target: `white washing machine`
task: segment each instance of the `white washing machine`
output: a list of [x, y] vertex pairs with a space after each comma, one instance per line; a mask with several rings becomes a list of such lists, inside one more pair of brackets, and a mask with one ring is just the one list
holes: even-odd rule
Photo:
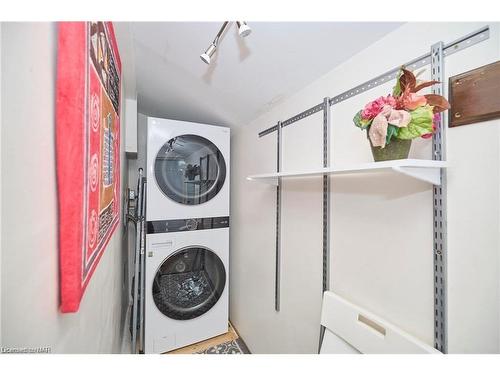
[[216, 219], [217, 229], [204, 229], [214, 227], [213, 219], [199, 220], [195, 230], [186, 220], [180, 220], [174, 229], [171, 223], [167, 233], [163, 232], [159, 222], [148, 223], [146, 258], [145, 305], [145, 353], [162, 353], [207, 339], [228, 332], [229, 244], [229, 220]]
[[195, 123], [148, 117], [147, 153], [147, 221], [155, 220], [215, 217], [229, 216], [230, 128]]

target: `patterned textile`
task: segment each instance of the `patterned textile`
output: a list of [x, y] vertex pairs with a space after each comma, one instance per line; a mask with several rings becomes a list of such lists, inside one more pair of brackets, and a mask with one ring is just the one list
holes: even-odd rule
[[60, 22], [58, 33], [57, 86], [56, 113], [56, 142], [59, 221], [60, 283], [61, 312], [77, 312], [82, 296], [105, 249], [120, 220], [120, 108], [121, 64], [112, 24], [108, 22]]
[[205, 350], [201, 351], [195, 354], [247, 354], [247, 352], [243, 351], [239, 344], [235, 340], [231, 340], [231, 341], [226, 342], [209, 348]]

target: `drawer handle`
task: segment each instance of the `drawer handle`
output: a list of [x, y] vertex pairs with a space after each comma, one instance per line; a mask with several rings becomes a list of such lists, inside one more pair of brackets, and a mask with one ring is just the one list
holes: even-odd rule
[[386, 329], [382, 326], [378, 324], [372, 320], [360, 314], [358, 314], [358, 321], [366, 325], [379, 333], [383, 336], [387, 335], [386, 334]]

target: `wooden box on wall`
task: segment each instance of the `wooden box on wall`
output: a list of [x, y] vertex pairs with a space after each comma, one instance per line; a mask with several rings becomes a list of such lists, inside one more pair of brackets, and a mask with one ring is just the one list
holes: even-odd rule
[[454, 76], [449, 79], [449, 99], [451, 106], [449, 117], [449, 126], [452, 127], [480, 122], [497, 118], [500, 118], [500, 61]]

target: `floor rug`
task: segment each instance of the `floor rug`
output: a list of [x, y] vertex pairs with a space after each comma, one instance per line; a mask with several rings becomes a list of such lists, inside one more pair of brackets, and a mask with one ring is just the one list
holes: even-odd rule
[[249, 350], [241, 339], [236, 339], [210, 347], [202, 351], [195, 353], [198, 354], [250, 354]]
[[250, 354], [251, 352], [231, 324], [229, 323], [227, 332], [221, 335], [181, 348], [168, 352], [168, 354]]

